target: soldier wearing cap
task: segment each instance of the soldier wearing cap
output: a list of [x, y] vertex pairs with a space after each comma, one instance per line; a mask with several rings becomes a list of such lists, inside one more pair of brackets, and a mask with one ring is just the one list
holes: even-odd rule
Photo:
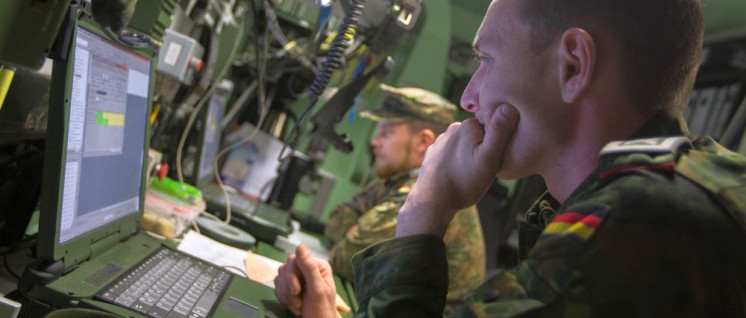
[[[416, 179], [426, 150], [455, 118], [457, 107], [437, 94], [418, 88], [396, 88], [383, 84], [379, 87], [385, 95], [383, 107], [378, 110], [361, 112], [361, 116], [377, 122], [378, 131], [371, 141], [374, 154], [377, 181], [347, 202], [340, 204], [332, 213], [323, 233], [334, 243], [330, 261], [334, 273], [346, 279], [352, 279], [352, 268], [350, 261], [354, 254], [377, 242], [394, 237], [398, 212]], [[448, 302], [452, 304], [460, 302], [469, 290], [484, 278], [485, 259], [482, 233], [476, 208], [472, 206], [459, 212], [450, 225], [444, 239], [448, 255], [449, 279]]]

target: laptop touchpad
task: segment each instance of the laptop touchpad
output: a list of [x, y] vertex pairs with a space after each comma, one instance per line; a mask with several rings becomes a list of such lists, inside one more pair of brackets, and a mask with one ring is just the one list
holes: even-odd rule
[[225, 303], [224, 309], [228, 311], [241, 317], [251, 318], [255, 318], [259, 317], [259, 311], [257, 308], [239, 300], [232, 298], [228, 298]]

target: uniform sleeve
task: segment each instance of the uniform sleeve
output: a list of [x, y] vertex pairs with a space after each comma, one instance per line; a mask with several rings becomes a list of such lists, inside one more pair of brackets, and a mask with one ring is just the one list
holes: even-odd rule
[[458, 212], [449, 225], [443, 239], [446, 249], [446, 256], [448, 261], [449, 283], [447, 302], [449, 307], [463, 302], [464, 298], [485, 280], [485, 252], [484, 241], [477, 208], [473, 206]]
[[445, 304], [448, 280], [447, 263], [443, 241], [436, 236], [418, 235], [384, 241], [371, 246], [355, 256], [352, 261], [355, 273], [356, 296], [359, 302], [359, 309], [354, 317], [379, 317], [394, 318], [441, 317]]
[[344, 236], [349, 228], [354, 225], [362, 212], [356, 209], [349, 201], [336, 207], [332, 212], [324, 228], [324, 235], [333, 242], [337, 242], [344, 238]]
[[343, 239], [350, 228], [357, 223], [358, 218], [375, 204], [383, 194], [385, 190], [385, 186], [383, 182], [376, 182], [361, 192], [356, 195], [350, 200], [340, 204], [332, 211], [324, 229], [324, 235], [335, 243]]
[[[448, 267], [445, 254], [445, 247], [441, 240], [434, 236], [418, 235], [384, 241], [370, 247], [353, 258], [355, 277], [356, 294], [360, 307], [354, 317], [442, 317], [446, 302]], [[556, 291], [533, 270], [529, 264], [525, 263], [509, 272], [504, 271], [493, 273], [487, 282], [471, 293], [467, 299], [467, 304], [456, 308], [449, 317], [515, 317], [539, 309], [553, 309], [545, 306], [546, 302], [528, 297], [528, 289], [538, 294], [542, 294], [543, 299], [550, 300], [556, 297]], [[521, 284], [531, 285], [527, 288]]]
[[394, 197], [392, 200], [386, 201], [374, 207], [362, 215], [352, 227], [348, 230], [343, 239], [335, 244], [331, 252], [330, 263], [335, 274], [348, 280], [352, 280], [353, 276], [350, 261], [354, 255], [369, 246], [380, 241], [394, 237], [396, 228], [397, 214], [403, 201], [403, 197]]

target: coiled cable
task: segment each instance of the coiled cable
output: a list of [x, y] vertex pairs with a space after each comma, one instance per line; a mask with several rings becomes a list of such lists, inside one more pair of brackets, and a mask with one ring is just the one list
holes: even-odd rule
[[354, 40], [357, 24], [362, 13], [363, 9], [364, 0], [351, 0], [351, 1], [342, 23], [339, 28], [337, 35], [331, 44], [327, 54], [327, 57], [320, 70], [310, 87], [311, 93], [318, 97], [322, 94], [329, 82], [334, 72], [340, 65], [345, 51]]
[[[358, 23], [363, 10], [365, 0], [351, 0], [342, 23], [339, 27], [338, 32], [331, 44], [327, 54], [326, 59], [317, 73], [316, 76], [309, 89], [311, 93], [311, 100], [308, 106], [299, 115], [288, 136], [291, 150], [297, 143], [298, 135], [297, 131], [303, 124], [306, 116], [316, 103], [326, 88], [330, 81], [333, 74], [342, 63], [346, 49], [353, 43]], [[284, 160], [283, 154], [286, 154], [286, 149], [289, 143], [285, 143], [280, 154], [280, 161]]]

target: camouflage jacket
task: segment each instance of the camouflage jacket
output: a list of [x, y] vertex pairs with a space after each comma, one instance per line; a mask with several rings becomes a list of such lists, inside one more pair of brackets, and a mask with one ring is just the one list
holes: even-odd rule
[[[688, 135], [686, 127], [679, 113], [662, 113], [652, 119], [631, 138], [635, 142], [621, 142], [606, 148], [600, 157], [598, 168], [560, 205], [548, 208], [557, 212], [539, 213], [537, 219], [546, 221], [546, 226], [525, 260], [513, 269], [490, 273], [485, 283], [468, 296], [467, 304], [456, 309], [451, 317], [745, 317], [746, 312], [746, 239], [744, 222], [746, 197], [746, 159], [723, 148], [709, 138], [687, 139], [682, 147], [667, 143], [681, 138], [656, 138]], [[423, 235], [395, 239], [372, 246], [354, 257], [357, 292], [360, 307], [356, 317], [439, 317], [443, 311], [446, 269], [443, 245], [437, 238]], [[628, 147], [639, 143], [651, 149]], [[543, 197], [544, 208], [553, 201]]]
[[367, 186], [364, 190], [357, 194], [348, 201], [341, 203], [332, 211], [328, 220], [324, 228], [324, 235], [335, 243], [343, 239], [349, 228], [356, 224], [361, 215], [382, 202], [389, 200], [410, 178], [410, 173], [404, 172], [387, 179], [379, 179]]
[[[485, 276], [485, 260], [484, 243], [478, 214], [475, 207], [470, 207], [459, 212], [450, 224], [444, 237], [446, 257], [448, 261], [449, 282], [448, 299], [448, 305], [462, 303], [467, 294], [479, 285]], [[346, 233], [343, 239], [337, 242], [332, 249], [330, 262], [334, 273], [343, 278], [352, 280], [352, 267], [350, 262], [354, 254], [375, 243], [395, 236], [398, 212], [416, 179], [416, 173], [413, 172], [410, 178], [385, 200], [372, 207], [358, 218], [356, 222]]]

